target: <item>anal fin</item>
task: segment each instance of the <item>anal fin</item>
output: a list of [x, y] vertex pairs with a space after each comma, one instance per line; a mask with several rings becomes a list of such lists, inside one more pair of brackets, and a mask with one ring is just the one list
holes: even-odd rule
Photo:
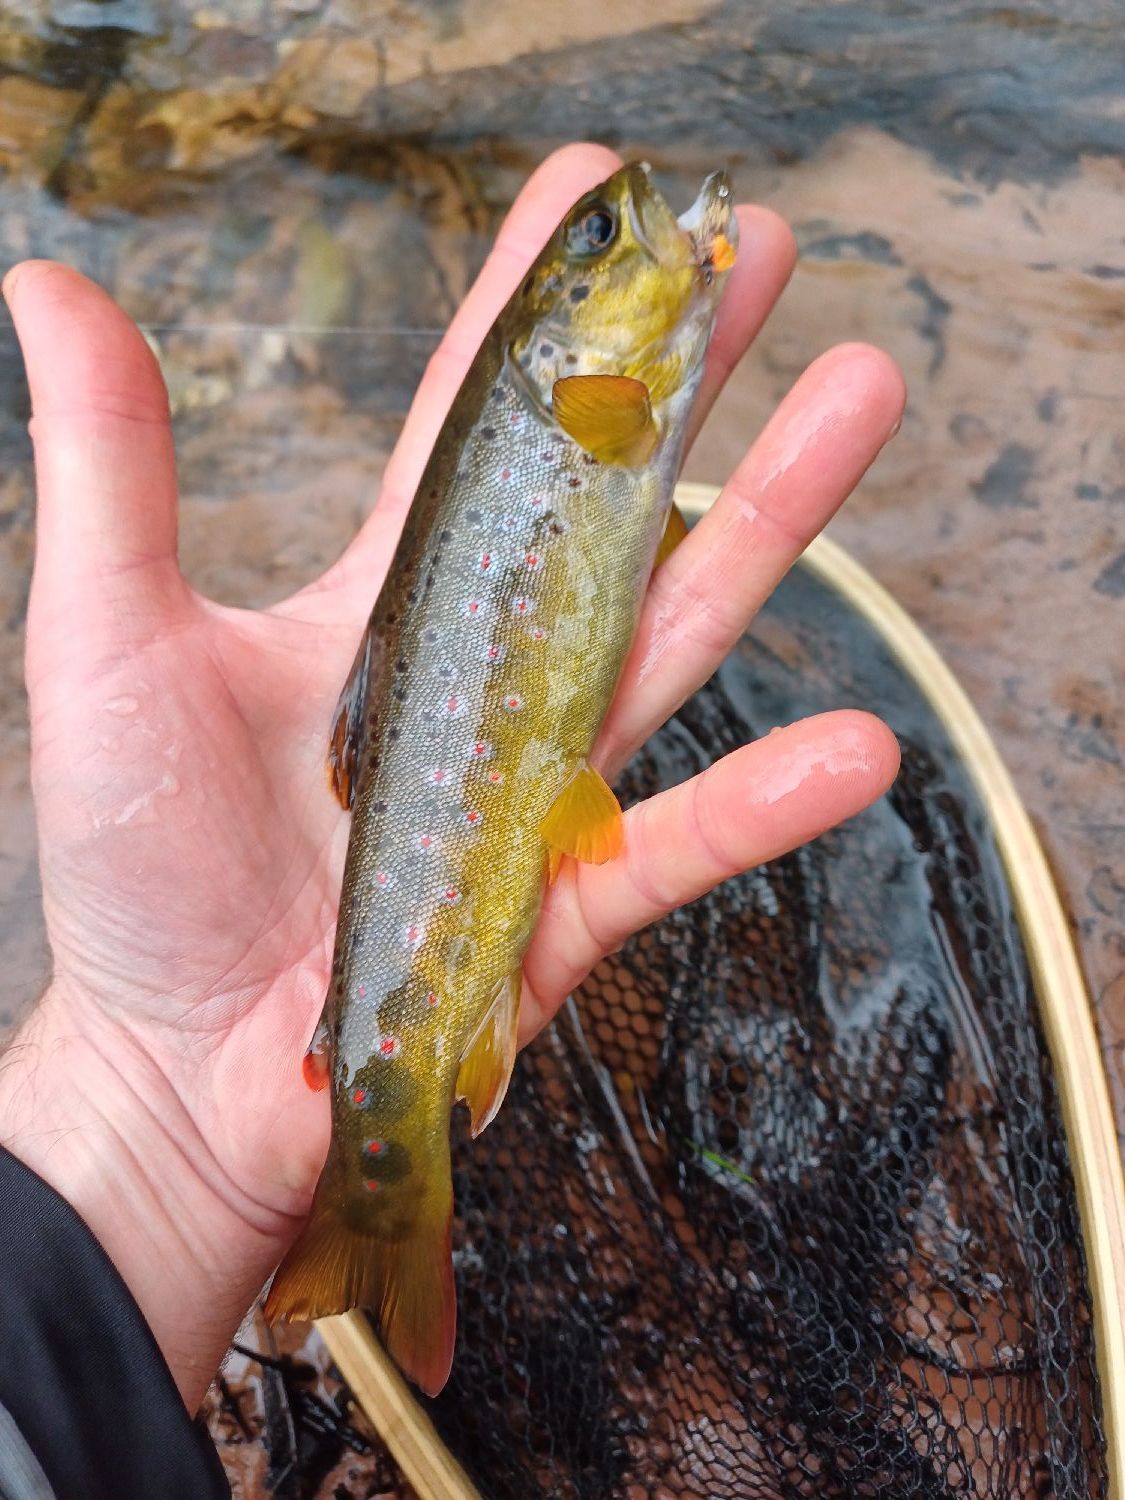
[[372, 632], [369, 624], [335, 709], [327, 759], [329, 785], [343, 808], [350, 809], [354, 801], [356, 784], [363, 744], [364, 717], [368, 690], [372, 652]]
[[587, 863], [602, 864], [620, 854], [624, 840], [623, 814], [614, 793], [599, 773], [583, 761], [557, 797], [540, 824], [540, 831], [551, 849]]
[[456, 1080], [456, 1096], [467, 1103], [470, 1110], [472, 1138], [479, 1136], [496, 1115], [506, 1093], [515, 1061], [519, 1003], [523, 972], [518, 970], [502, 982], [480, 1028], [464, 1054]]

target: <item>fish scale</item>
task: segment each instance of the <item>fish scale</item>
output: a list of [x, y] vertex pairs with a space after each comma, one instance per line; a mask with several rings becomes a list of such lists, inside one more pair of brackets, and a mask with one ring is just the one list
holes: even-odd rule
[[[696, 232], [678, 225], [639, 167], [619, 172], [565, 221], [487, 337], [455, 401], [427, 466], [341, 705], [332, 744], [334, 784], [355, 798], [331, 982], [323, 1026], [333, 1088], [333, 1136], [307, 1230], [274, 1279], [266, 1312], [311, 1317], [361, 1304], [376, 1311], [392, 1354], [426, 1390], [441, 1388], [451, 1359], [454, 1311], [450, 1250], [449, 1119], [457, 1095], [468, 1099], [476, 1134], [499, 1107], [513, 1058], [520, 967], [541, 903], [549, 847], [604, 859], [621, 820], [611, 794], [585, 766], [629, 648], [664, 523], [714, 313], [716, 280]], [[576, 230], [602, 229], [612, 217], [618, 248], [605, 260], [572, 253]], [[613, 286], [634, 300], [634, 335], [611, 315]], [[715, 221], [732, 233], [725, 197], [710, 179]], [[548, 813], [563, 833], [546, 837]]]

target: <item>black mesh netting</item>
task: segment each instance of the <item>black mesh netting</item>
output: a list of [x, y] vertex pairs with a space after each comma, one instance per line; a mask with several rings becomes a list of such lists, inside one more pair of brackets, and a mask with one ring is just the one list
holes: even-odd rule
[[987, 821], [939, 723], [867, 626], [827, 589], [801, 570], [786, 583], [743, 646], [644, 752], [622, 781], [629, 800], [689, 776], [722, 753], [796, 715], [849, 702], [878, 708], [901, 736], [905, 770], [888, 800], [843, 830], [733, 882], [643, 934], [601, 967], [555, 1025], [521, 1059], [505, 1109], [480, 1142], [456, 1144], [456, 1254], [461, 1323], [452, 1381], [429, 1412], [486, 1500], [814, 1496], [1100, 1496], [1106, 1483], [1090, 1310], [1068, 1155], [1023, 953]]

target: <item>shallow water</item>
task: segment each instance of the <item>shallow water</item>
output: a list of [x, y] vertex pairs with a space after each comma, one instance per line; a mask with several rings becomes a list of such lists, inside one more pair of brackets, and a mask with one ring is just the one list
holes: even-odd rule
[[[1024, 0], [1017, 4], [794, 0], [628, 0], [531, 8], [506, 0], [0, 0], [0, 261], [54, 255], [98, 278], [150, 332], [170, 380], [182, 471], [184, 568], [198, 586], [224, 600], [265, 604], [305, 581], [337, 554], [373, 502], [384, 461], [429, 352], [480, 264], [501, 214], [534, 164], [561, 140], [593, 137], [651, 160], [663, 187], [686, 204], [702, 171], [727, 162], [741, 194], [771, 204], [794, 223], [802, 260], [781, 305], [716, 409], [688, 465], [689, 477], [720, 481], [796, 375], [831, 342], [864, 338], [888, 348], [904, 367], [912, 394], [904, 426], [832, 530], [918, 617], [970, 691], [1011, 765], [1060, 876], [1096, 1004], [1120, 1121], [1125, 1122], [1125, 830], [1120, 809], [1125, 709], [1120, 666], [1125, 627], [1125, 422], [1120, 413], [1125, 327], [1125, 37], [1116, 0]], [[27, 776], [21, 645], [34, 520], [22, 372], [8, 326], [0, 329], [0, 957], [6, 976], [0, 1022], [33, 999], [46, 974]]]

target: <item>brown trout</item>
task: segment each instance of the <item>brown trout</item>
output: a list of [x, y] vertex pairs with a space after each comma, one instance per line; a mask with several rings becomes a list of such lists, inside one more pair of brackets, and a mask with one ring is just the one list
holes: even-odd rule
[[312, 1318], [363, 1306], [376, 1315], [385, 1345], [405, 1373], [430, 1395], [441, 1389], [451, 1366], [455, 1331], [449, 1126], [455, 1100], [466, 1101], [476, 1136], [499, 1109], [514, 1064], [521, 968], [548, 879], [563, 856], [602, 863], [622, 848], [622, 815], [613, 793], [586, 761], [617, 684], [668, 517], [685, 434], [724, 277], [735, 256], [736, 226], [726, 174], [708, 176], [694, 206], [677, 220], [641, 165], [628, 165], [580, 200], [568, 213], [490, 331], [459, 390], [419, 485], [402, 537], [338, 707], [329, 746], [330, 781], [343, 804], [353, 810], [330, 986], [320, 1027], [306, 1059], [306, 1079], [333, 1084], [333, 1136], [307, 1227], [276, 1273], [266, 1304], [267, 1317]]

